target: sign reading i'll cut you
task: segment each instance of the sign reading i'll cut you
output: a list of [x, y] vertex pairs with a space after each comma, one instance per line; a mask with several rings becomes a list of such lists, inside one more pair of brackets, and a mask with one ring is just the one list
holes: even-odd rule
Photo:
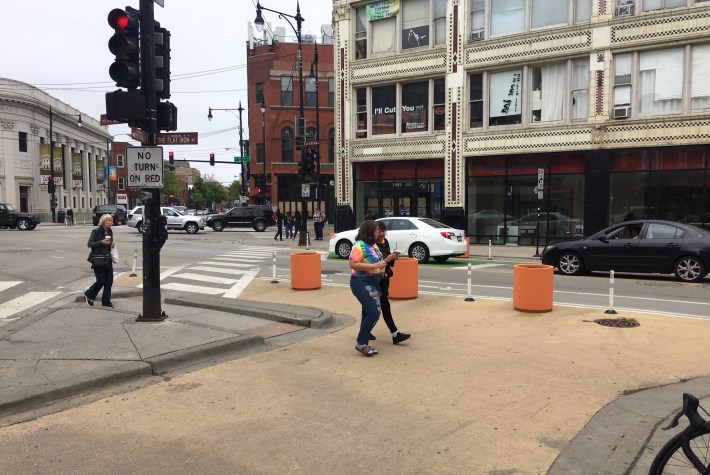
[[126, 177], [128, 188], [163, 188], [163, 152], [162, 147], [126, 147], [126, 155], [127, 175]]

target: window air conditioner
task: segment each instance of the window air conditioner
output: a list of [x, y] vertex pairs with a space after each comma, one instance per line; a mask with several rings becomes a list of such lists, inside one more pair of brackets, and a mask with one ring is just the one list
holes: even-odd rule
[[631, 107], [629, 106], [623, 106], [621, 107], [615, 107], [613, 110], [613, 119], [622, 119], [629, 118], [631, 113]]
[[480, 41], [485, 39], [483, 30], [477, 30], [479, 31], [474, 31], [470, 33], [469, 38], [469, 42], [471, 42]]
[[621, 5], [616, 8], [615, 15], [617, 17], [629, 16], [634, 15], [634, 11], [635, 9], [634, 2], [633, 4], [632, 2], [625, 5]]

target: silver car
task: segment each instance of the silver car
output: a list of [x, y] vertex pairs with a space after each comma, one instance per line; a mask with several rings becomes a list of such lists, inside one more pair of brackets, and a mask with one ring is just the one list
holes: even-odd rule
[[[189, 234], [193, 234], [205, 228], [205, 219], [200, 216], [183, 215], [176, 210], [170, 207], [160, 207], [161, 214], [167, 218], [167, 228], [175, 230], [184, 230]], [[143, 230], [143, 206], [137, 206], [128, 213], [127, 225], [131, 227], [135, 227], [140, 234]]]

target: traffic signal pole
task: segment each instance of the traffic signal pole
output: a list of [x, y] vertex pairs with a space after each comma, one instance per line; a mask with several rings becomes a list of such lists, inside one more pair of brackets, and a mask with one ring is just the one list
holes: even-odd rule
[[[160, 246], [158, 242], [158, 217], [160, 213], [160, 196], [158, 188], [142, 188], [142, 199], [144, 206], [144, 228], [142, 244], [143, 262], [143, 313], [139, 316], [138, 321], [162, 321], [166, 316], [161, 309], [160, 274]], [[140, 30], [141, 64], [141, 89], [145, 98], [146, 108], [146, 117], [143, 127], [149, 141], [143, 145], [152, 146], [157, 145], [157, 97], [156, 92], [154, 18], [154, 0], [140, 0], [141, 25]]]

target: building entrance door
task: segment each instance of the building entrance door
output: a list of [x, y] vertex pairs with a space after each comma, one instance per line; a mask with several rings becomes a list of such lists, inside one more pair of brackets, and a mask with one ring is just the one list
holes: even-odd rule
[[404, 216], [428, 216], [429, 210], [429, 199], [428, 195], [424, 196], [418, 196], [417, 193], [410, 190], [405, 191], [383, 191], [380, 200], [381, 217]]

